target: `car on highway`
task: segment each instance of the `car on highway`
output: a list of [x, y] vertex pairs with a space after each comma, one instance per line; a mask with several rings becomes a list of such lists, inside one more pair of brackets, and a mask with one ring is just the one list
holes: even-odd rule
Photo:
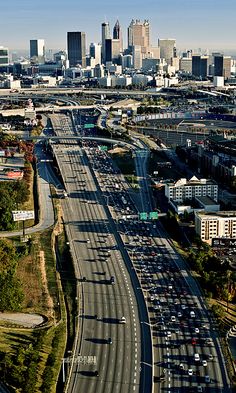
[[108, 345], [109, 344], [112, 344], [113, 343], [112, 338], [109, 337], [107, 340]]
[[110, 284], [114, 285], [115, 283], [115, 277], [113, 276], [111, 276], [110, 280]]
[[119, 322], [122, 324], [126, 324], [126, 318], [123, 316], [121, 317]]
[[194, 356], [194, 360], [195, 362], [199, 362], [200, 360], [200, 355], [197, 353], [195, 353]]

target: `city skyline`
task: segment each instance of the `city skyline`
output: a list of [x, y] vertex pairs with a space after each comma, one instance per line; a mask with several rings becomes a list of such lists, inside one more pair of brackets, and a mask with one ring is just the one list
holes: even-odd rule
[[144, 7], [142, 0], [132, 1], [128, 3], [123, 0], [119, 1], [119, 7], [112, 6], [108, 0], [104, 0], [98, 7], [94, 0], [84, 3], [82, 7], [74, 0], [69, 0], [65, 2], [53, 0], [49, 1], [43, 0], [38, 5], [28, 0], [22, 0], [20, 5], [14, 0], [10, 4], [4, 3], [1, 8], [1, 19], [0, 32], [1, 40], [0, 45], [5, 46], [12, 50], [29, 50], [30, 39], [44, 39], [46, 49], [66, 49], [67, 31], [82, 31], [86, 33], [86, 43], [88, 48], [90, 42], [101, 42], [101, 24], [106, 21], [110, 23], [111, 30], [118, 18], [123, 34], [124, 46], [127, 46], [127, 29], [132, 19], [150, 20], [151, 41], [152, 45], [156, 46], [159, 38], [176, 38], [177, 49], [192, 48], [236, 50], [234, 38], [234, 22], [236, 14], [236, 5], [234, 0], [206, 0], [192, 0], [189, 6], [189, 0], [169, 0], [167, 8], [165, 0], [147, 0]]

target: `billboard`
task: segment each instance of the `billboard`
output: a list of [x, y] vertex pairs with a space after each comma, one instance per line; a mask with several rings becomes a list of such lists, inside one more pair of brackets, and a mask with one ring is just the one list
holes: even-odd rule
[[13, 216], [13, 220], [16, 221], [22, 221], [30, 219], [34, 219], [34, 211], [12, 211]]
[[7, 176], [8, 178], [17, 179], [22, 179], [23, 177], [23, 173], [24, 175], [23, 171], [9, 171], [8, 173], [7, 171]]
[[219, 248], [236, 248], [236, 238], [213, 238], [212, 241], [212, 247]]

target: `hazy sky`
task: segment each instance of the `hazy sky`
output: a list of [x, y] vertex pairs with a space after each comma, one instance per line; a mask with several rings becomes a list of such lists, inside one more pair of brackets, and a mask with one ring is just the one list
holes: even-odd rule
[[125, 45], [127, 41], [127, 28], [132, 18], [137, 19], [149, 19], [151, 28], [151, 37], [152, 45], [157, 45], [157, 38], [176, 38], [178, 48], [207, 48], [220, 49], [224, 48], [236, 50], [236, 34], [235, 30], [236, 20], [236, 0], [230, 0], [100, 0], [41, 0], [37, 1], [31, 0], [2, 1], [0, 12], [1, 16], [0, 31], [0, 45], [15, 49], [29, 49], [29, 39], [45, 38], [46, 49], [66, 49], [66, 31], [85, 31], [87, 38], [87, 47], [90, 42], [99, 42], [101, 38], [101, 24], [104, 20], [109, 21], [112, 30], [117, 18], [119, 19], [122, 28]]

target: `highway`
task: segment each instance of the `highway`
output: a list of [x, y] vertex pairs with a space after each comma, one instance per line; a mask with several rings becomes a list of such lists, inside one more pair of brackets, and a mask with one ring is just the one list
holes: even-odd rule
[[[80, 385], [80, 392], [140, 392], [141, 338], [138, 307], [131, 280], [126, 267], [129, 263], [129, 258], [122, 246], [121, 240], [117, 234], [115, 225], [106, 206], [106, 200], [101, 192], [84, 150], [75, 143], [68, 148], [60, 145], [53, 147], [64, 181], [69, 197], [62, 201], [64, 219], [72, 256], [76, 262], [76, 276], [78, 280], [78, 291], [79, 305], [77, 321], [78, 321], [79, 333], [73, 355], [70, 360], [72, 364], [69, 383], [66, 391], [75, 393]], [[76, 358], [80, 356], [95, 356], [96, 365], [78, 364]], [[60, 117], [61, 133], [72, 132], [71, 127], [66, 118]], [[151, 391], [151, 377], [143, 390], [145, 392]], [[110, 284], [110, 279], [113, 275], [115, 279], [115, 285]], [[122, 315], [126, 318], [126, 324], [120, 323]], [[56, 128], [57, 117], [55, 117], [53, 126]], [[94, 370], [99, 372], [98, 376], [93, 375]], [[109, 339], [113, 341], [109, 345]], [[146, 308], [144, 303], [144, 313]]]
[[[158, 221], [146, 223], [146, 229], [143, 233], [149, 233], [149, 239], [144, 239], [140, 242], [140, 235], [134, 233], [133, 224], [124, 223], [123, 233], [129, 234], [129, 242], [133, 245], [132, 256], [144, 290], [146, 292], [153, 332], [154, 352], [154, 362], [156, 366], [154, 370], [155, 379], [162, 383], [162, 389], [182, 391], [189, 388], [194, 391], [204, 389], [212, 391], [229, 391], [229, 382], [216, 328], [215, 322], [205, 304], [201, 291], [196, 282], [190, 274], [186, 265], [182, 259], [175, 251], [165, 231]], [[149, 197], [147, 171], [146, 165], [148, 154], [147, 148], [139, 151], [135, 158], [137, 175], [139, 180], [140, 190], [143, 195], [142, 202], [142, 211], [150, 212], [152, 208], [152, 201]], [[200, 361], [195, 362], [194, 357], [196, 353], [200, 356]], [[160, 385], [154, 389], [159, 392]], [[196, 315], [192, 319], [191, 311]], [[211, 382], [206, 382], [207, 375]], [[130, 230], [134, 237], [130, 238]]]

